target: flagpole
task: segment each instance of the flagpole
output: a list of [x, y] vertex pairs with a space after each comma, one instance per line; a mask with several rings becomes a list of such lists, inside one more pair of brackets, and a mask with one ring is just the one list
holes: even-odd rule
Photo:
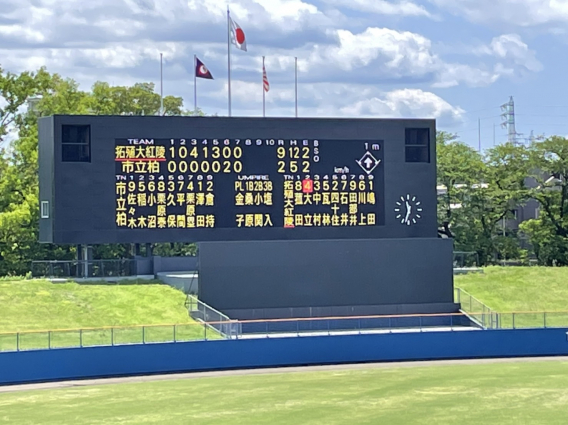
[[194, 55], [194, 112], [197, 112], [197, 67], [197, 59], [195, 53]]
[[163, 59], [163, 55], [164, 54], [160, 53], [160, 115], [163, 115], [163, 64], [162, 66]]
[[298, 116], [298, 92], [297, 85], [298, 87], [297, 68], [297, 57], [295, 57], [295, 113], [296, 119]]
[[262, 70], [261, 85], [263, 97], [263, 117], [265, 117], [265, 96], [264, 81], [265, 63], [265, 56], [263, 56], [262, 59]]
[[228, 33], [227, 37], [228, 55], [228, 116], [231, 117], [231, 63], [230, 40], [230, 15], [229, 8], [227, 5], [227, 23]]

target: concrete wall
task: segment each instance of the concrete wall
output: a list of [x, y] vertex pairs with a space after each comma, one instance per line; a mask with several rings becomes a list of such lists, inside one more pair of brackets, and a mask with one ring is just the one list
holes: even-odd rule
[[533, 329], [529, 330], [512, 330], [427, 332], [286, 338], [271, 338], [116, 346], [0, 353], [0, 384], [7, 384], [72, 379], [210, 370], [364, 362], [440, 359], [568, 355], [567, 329]]

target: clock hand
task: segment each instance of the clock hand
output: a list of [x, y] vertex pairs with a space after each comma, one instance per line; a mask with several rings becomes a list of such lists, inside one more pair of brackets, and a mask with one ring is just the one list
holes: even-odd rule
[[411, 207], [409, 203], [407, 201], [406, 203], [406, 207], [407, 211], [405, 219], [405, 221], [408, 221], [409, 217], [411, 213]]

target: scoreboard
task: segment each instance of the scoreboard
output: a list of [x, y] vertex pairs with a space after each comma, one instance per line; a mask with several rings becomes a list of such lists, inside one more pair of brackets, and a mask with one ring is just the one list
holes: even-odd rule
[[309, 237], [310, 229], [379, 226], [384, 224], [384, 169], [381, 165], [382, 159], [381, 141], [240, 138], [232, 139], [213, 138], [209, 139], [193, 138], [147, 139], [117, 139], [115, 145], [116, 179], [116, 224], [118, 229], [177, 229], [191, 232], [191, 229], [242, 229], [243, 233], [250, 229], [286, 229], [294, 237]]
[[[407, 237], [436, 237], [436, 211], [434, 146], [429, 143], [430, 134], [435, 131], [433, 120], [359, 120], [190, 117], [55, 116], [40, 119], [40, 241], [57, 243], [119, 243], [331, 239], [361, 239]], [[417, 128], [428, 136], [422, 140], [409, 137], [408, 128]]]

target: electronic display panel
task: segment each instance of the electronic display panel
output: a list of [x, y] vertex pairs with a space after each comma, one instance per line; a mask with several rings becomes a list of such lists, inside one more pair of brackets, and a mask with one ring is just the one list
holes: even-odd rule
[[235, 118], [219, 117], [201, 117], [53, 116], [39, 119], [40, 242], [83, 244], [231, 241], [409, 238], [437, 237], [435, 143], [435, 122], [431, 120]]
[[159, 232], [163, 229], [175, 229], [189, 234], [196, 229], [240, 229], [244, 234], [249, 229], [263, 229], [268, 232], [275, 228], [286, 229], [292, 238], [308, 236], [311, 229], [369, 227], [384, 226], [384, 176], [382, 140], [261, 139], [255, 138], [216, 139], [192, 138], [149, 139], [116, 139], [114, 155], [116, 173], [115, 190], [116, 199], [115, 220], [117, 229], [143, 229]]

